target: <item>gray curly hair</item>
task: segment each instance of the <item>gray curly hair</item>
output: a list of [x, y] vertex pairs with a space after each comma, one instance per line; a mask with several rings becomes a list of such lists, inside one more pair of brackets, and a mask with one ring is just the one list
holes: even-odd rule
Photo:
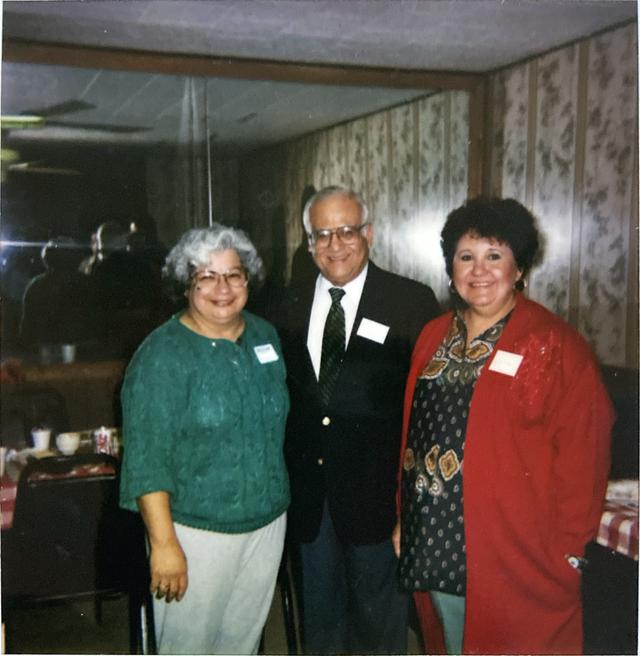
[[190, 229], [185, 233], [167, 255], [163, 269], [163, 275], [187, 286], [196, 267], [208, 265], [210, 253], [218, 251], [227, 250], [235, 250], [251, 282], [261, 283], [264, 279], [264, 265], [254, 245], [244, 231], [219, 224], [214, 222], [210, 227]]

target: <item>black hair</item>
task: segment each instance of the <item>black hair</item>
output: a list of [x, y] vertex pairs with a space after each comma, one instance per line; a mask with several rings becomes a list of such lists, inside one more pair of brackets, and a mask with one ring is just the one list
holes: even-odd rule
[[505, 244], [511, 249], [518, 268], [522, 273], [523, 279], [531, 268], [537, 255], [539, 244], [539, 237], [534, 218], [529, 210], [513, 198], [481, 197], [469, 200], [449, 214], [441, 233], [441, 244], [447, 272], [451, 278], [453, 271], [453, 260], [457, 245], [461, 237], [469, 233], [475, 237], [492, 239]]

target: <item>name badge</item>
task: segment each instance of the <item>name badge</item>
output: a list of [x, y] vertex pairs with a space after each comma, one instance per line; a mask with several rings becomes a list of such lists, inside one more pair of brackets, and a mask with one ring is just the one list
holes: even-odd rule
[[377, 322], [363, 317], [357, 331], [357, 335], [376, 342], [380, 344], [384, 344], [390, 327]]
[[265, 364], [279, 360], [279, 356], [270, 342], [269, 344], [265, 344], [254, 347], [254, 351], [258, 359], [261, 364]]
[[489, 370], [513, 377], [515, 376], [523, 359], [522, 355], [501, 350], [497, 350], [496, 354], [491, 363]]

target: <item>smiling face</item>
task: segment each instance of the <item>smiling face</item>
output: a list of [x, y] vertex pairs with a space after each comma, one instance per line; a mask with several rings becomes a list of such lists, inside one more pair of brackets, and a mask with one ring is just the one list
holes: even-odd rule
[[[189, 306], [188, 312], [191, 319], [198, 326], [207, 330], [203, 334], [227, 330], [236, 326], [241, 319], [240, 313], [246, 304], [248, 297], [248, 288], [245, 283], [238, 286], [229, 283], [224, 276], [215, 276], [216, 280], [201, 277], [206, 270], [221, 274], [242, 270], [242, 264], [236, 250], [230, 250], [215, 251], [210, 254], [208, 264], [197, 268], [187, 295]], [[203, 282], [197, 281], [200, 276]]]
[[468, 304], [471, 311], [488, 318], [497, 320], [506, 314], [515, 303], [514, 285], [521, 276], [521, 272], [518, 268], [511, 249], [507, 244], [486, 238], [479, 238], [467, 233], [459, 239], [453, 259], [453, 283], [458, 294]]
[[[343, 286], [358, 276], [365, 266], [368, 260], [369, 251], [373, 238], [373, 227], [367, 224], [351, 243], [344, 243], [338, 235], [334, 234], [327, 246], [316, 245], [312, 250], [313, 257], [322, 274], [334, 285]], [[333, 230], [342, 226], [349, 226], [356, 227], [362, 225], [362, 210], [358, 202], [344, 195], [336, 194], [314, 203], [310, 210], [310, 221], [312, 231], [325, 230]]]

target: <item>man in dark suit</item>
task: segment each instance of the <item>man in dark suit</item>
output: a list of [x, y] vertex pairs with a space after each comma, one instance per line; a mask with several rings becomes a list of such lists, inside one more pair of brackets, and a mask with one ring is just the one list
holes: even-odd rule
[[[279, 320], [292, 403], [287, 428], [286, 451], [292, 487], [292, 504], [289, 515], [291, 538], [300, 546], [305, 647], [306, 653], [406, 653], [408, 597], [397, 590], [396, 561], [390, 538], [396, 519], [395, 496], [399, 457], [403, 395], [412, 348], [422, 326], [440, 312], [431, 288], [382, 270], [368, 260], [374, 232], [363, 199], [353, 191], [339, 187], [328, 187], [315, 194], [304, 207], [303, 218], [311, 252], [321, 274], [301, 288], [292, 288]], [[337, 340], [339, 347], [331, 351]]]

